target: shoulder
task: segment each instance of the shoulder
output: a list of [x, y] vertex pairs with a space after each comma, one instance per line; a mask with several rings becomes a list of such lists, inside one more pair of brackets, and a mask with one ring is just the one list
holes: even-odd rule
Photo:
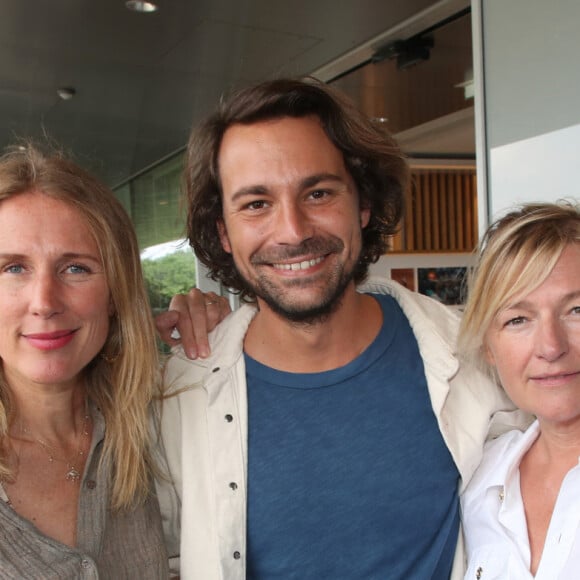
[[242, 347], [245, 335], [252, 320], [257, 312], [257, 307], [253, 304], [245, 303], [231, 313], [210, 333], [209, 338], [212, 353], [207, 360], [212, 360], [215, 354], [219, 353], [221, 357], [231, 351], [236, 351]]
[[433, 332], [442, 336], [446, 341], [451, 338], [454, 342], [460, 320], [460, 314], [457, 308], [445, 305], [427, 296], [410, 290], [390, 279], [378, 277], [370, 277], [364, 284], [359, 287], [359, 291], [391, 296], [399, 305], [415, 331], [424, 329], [425, 332]]
[[208, 358], [191, 360], [185, 354], [181, 346], [174, 348], [164, 367], [163, 380], [165, 393], [170, 395], [192, 387], [199, 386], [212, 372], [217, 366], [223, 369], [234, 365], [239, 359], [243, 351], [243, 341], [249, 325], [256, 312], [254, 305], [244, 304], [225, 318], [209, 335], [211, 353]]

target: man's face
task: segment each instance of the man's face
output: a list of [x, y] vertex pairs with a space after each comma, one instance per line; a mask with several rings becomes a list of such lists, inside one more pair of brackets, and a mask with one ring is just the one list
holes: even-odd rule
[[316, 117], [284, 118], [246, 125], [234, 125], [226, 131], [219, 152], [219, 171], [223, 192], [223, 223], [218, 224], [224, 249], [232, 255], [239, 273], [257, 297], [261, 309], [269, 308], [288, 319], [299, 322], [314, 322], [333, 312], [347, 287], [352, 286], [352, 275], [361, 253], [361, 231], [368, 223], [370, 211], [359, 207], [359, 196], [353, 180], [345, 166], [342, 154], [328, 138]]

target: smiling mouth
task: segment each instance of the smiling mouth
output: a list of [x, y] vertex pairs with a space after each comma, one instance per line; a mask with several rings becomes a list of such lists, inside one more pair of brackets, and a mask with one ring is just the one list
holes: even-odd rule
[[323, 261], [325, 256], [317, 258], [289, 264], [285, 263], [275, 263], [271, 265], [276, 269], [290, 271], [305, 270], [319, 264]]
[[50, 351], [57, 350], [64, 347], [70, 343], [76, 335], [77, 329], [69, 330], [42, 333], [32, 333], [23, 335], [30, 345], [35, 348], [42, 351]]
[[72, 334], [75, 330], [70, 330], [66, 329], [68, 330], [57, 331], [42, 333], [30, 333], [23, 335], [27, 338], [35, 340], [53, 340], [61, 338]]

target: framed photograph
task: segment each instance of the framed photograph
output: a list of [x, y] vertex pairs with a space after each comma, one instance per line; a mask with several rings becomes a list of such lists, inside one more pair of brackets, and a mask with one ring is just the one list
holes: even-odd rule
[[443, 303], [449, 305], [458, 305], [463, 303], [465, 286], [464, 282], [467, 271], [466, 267], [452, 267], [436, 268], [418, 268], [418, 291]]

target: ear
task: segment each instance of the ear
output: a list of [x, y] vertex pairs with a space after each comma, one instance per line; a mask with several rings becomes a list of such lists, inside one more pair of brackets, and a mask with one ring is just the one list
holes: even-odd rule
[[113, 301], [112, 297], [111, 295], [109, 299], [108, 312], [109, 318], [111, 318], [116, 315], [116, 310]]
[[369, 207], [361, 207], [360, 214], [360, 220], [361, 228], [364, 229], [368, 224], [370, 220], [371, 212], [371, 211]]
[[219, 235], [222, 247], [224, 251], [231, 254], [232, 252], [230, 243], [225, 224], [222, 219], [218, 219], [216, 223], [217, 228]]

